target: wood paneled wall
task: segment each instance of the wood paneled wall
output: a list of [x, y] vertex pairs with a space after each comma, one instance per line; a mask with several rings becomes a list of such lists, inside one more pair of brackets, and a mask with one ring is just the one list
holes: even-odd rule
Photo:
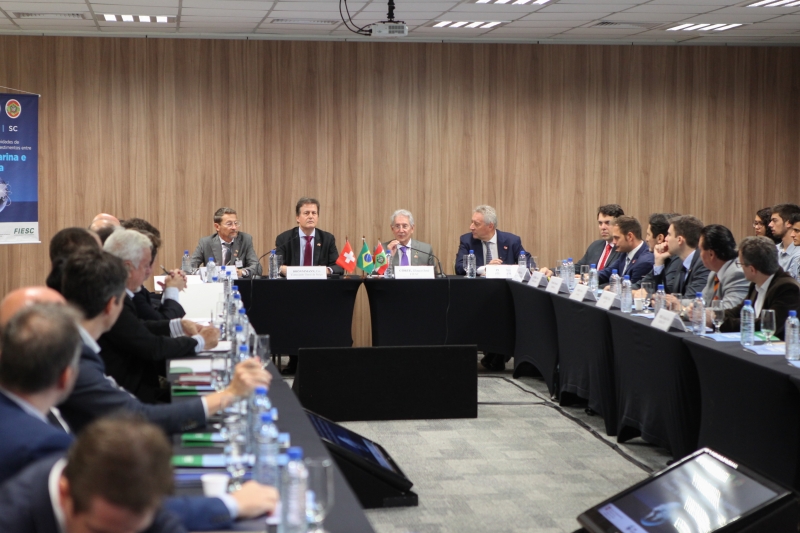
[[[42, 245], [0, 245], [0, 294], [22, 285], [42, 283], [48, 270], [47, 241], [57, 230], [70, 225], [85, 226], [98, 211], [146, 218], [161, 229], [165, 243], [158, 262], [177, 268], [182, 249], [193, 249], [200, 236], [212, 233], [212, 211], [225, 204], [236, 208], [259, 253], [267, 252], [279, 232], [294, 225], [294, 202], [302, 195], [316, 196], [322, 203], [320, 227], [358, 245], [365, 234], [371, 246], [390, 236], [388, 217], [397, 207], [412, 210], [417, 221], [416, 238], [431, 243], [450, 271], [460, 234], [467, 232], [472, 207], [485, 202], [498, 208], [500, 228], [521, 235], [524, 246], [548, 264], [563, 256], [579, 257], [595, 235], [596, 206], [615, 201], [643, 221], [654, 211], [677, 211], [729, 226], [739, 239], [747, 234], [756, 209], [781, 201], [799, 201], [800, 155], [800, 48], [692, 47], [370, 43], [40, 37], [0, 37], [0, 84], [42, 94], [40, 113], [40, 208]], [[370, 343], [364, 295], [360, 297], [353, 335], [359, 345]]]

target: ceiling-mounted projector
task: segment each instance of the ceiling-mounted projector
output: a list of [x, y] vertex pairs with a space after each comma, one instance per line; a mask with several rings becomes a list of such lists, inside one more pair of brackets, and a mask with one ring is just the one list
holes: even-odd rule
[[408, 35], [408, 27], [405, 23], [397, 22], [392, 22], [390, 23], [376, 23], [370, 26], [372, 37], [400, 37]]

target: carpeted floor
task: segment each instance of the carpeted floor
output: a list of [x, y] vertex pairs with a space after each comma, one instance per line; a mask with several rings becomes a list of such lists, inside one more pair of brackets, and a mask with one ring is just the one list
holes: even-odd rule
[[531, 378], [513, 380], [509, 366], [505, 372], [493, 373], [479, 371], [479, 417], [475, 419], [344, 423], [347, 427], [382, 444], [415, 484], [413, 489], [419, 496], [419, 507], [369, 510], [367, 515], [378, 533], [500, 532], [573, 532], [579, 527], [575, 517], [588, 507], [645, 478], [649, 472], [663, 468], [670, 458], [666, 451], [639, 441], [617, 446], [614, 439], [605, 436], [601, 417], [585, 415], [583, 408], [561, 408], [551, 402], [543, 381]]

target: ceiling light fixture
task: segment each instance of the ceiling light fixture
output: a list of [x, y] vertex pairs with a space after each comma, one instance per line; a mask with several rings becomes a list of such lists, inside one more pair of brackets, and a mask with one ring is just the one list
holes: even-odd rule
[[435, 28], [447, 28], [449, 29], [454, 28], [487, 29], [492, 28], [498, 25], [506, 23], [506, 21], [500, 21], [486, 22], [482, 21], [478, 22], [462, 21], [457, 22], [447, 21], [439, 21], [431, 26]]
[[130, 15], [102, 14], [104, 15], [97, 15], [96, 20], [108, 22], [129, 22], [150, 23], [154, 22], [162, 24], [176, 22], [176, 17], [170, 16], [131, 15]]
[[[475, 3], [482, 4], [489, 4], [487, 3], [496, 4], [507, 4], [512, 0], [475, 0]], [[527, 4], [531, 2], [531, 0], [515, 0], [512, 5], [523, 5]], [[530, 5], [542, 5], [551, 1], [552, 0], [536, 0]]]
[[695, 23], [687, 23], [668, 28], [667, 31], [722, 31], [744, 25], [740, 24], [716, 23], [717, 24], [703, 23], [699, 24]]
[[757, 2], [750, 4], [746, 7], [794, 7], [800, 5], [800, 1], [796, 0], [762, 0]]

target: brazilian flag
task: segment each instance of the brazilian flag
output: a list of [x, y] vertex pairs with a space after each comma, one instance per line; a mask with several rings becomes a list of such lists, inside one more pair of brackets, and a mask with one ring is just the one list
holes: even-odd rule
[[373, 257], [367, 244], [365, 238], [361, 240], [363, 240], [363, 245], [357, 260], [357, 267], [364, 271], [368, 275], [370, 275], [374, 269]]

